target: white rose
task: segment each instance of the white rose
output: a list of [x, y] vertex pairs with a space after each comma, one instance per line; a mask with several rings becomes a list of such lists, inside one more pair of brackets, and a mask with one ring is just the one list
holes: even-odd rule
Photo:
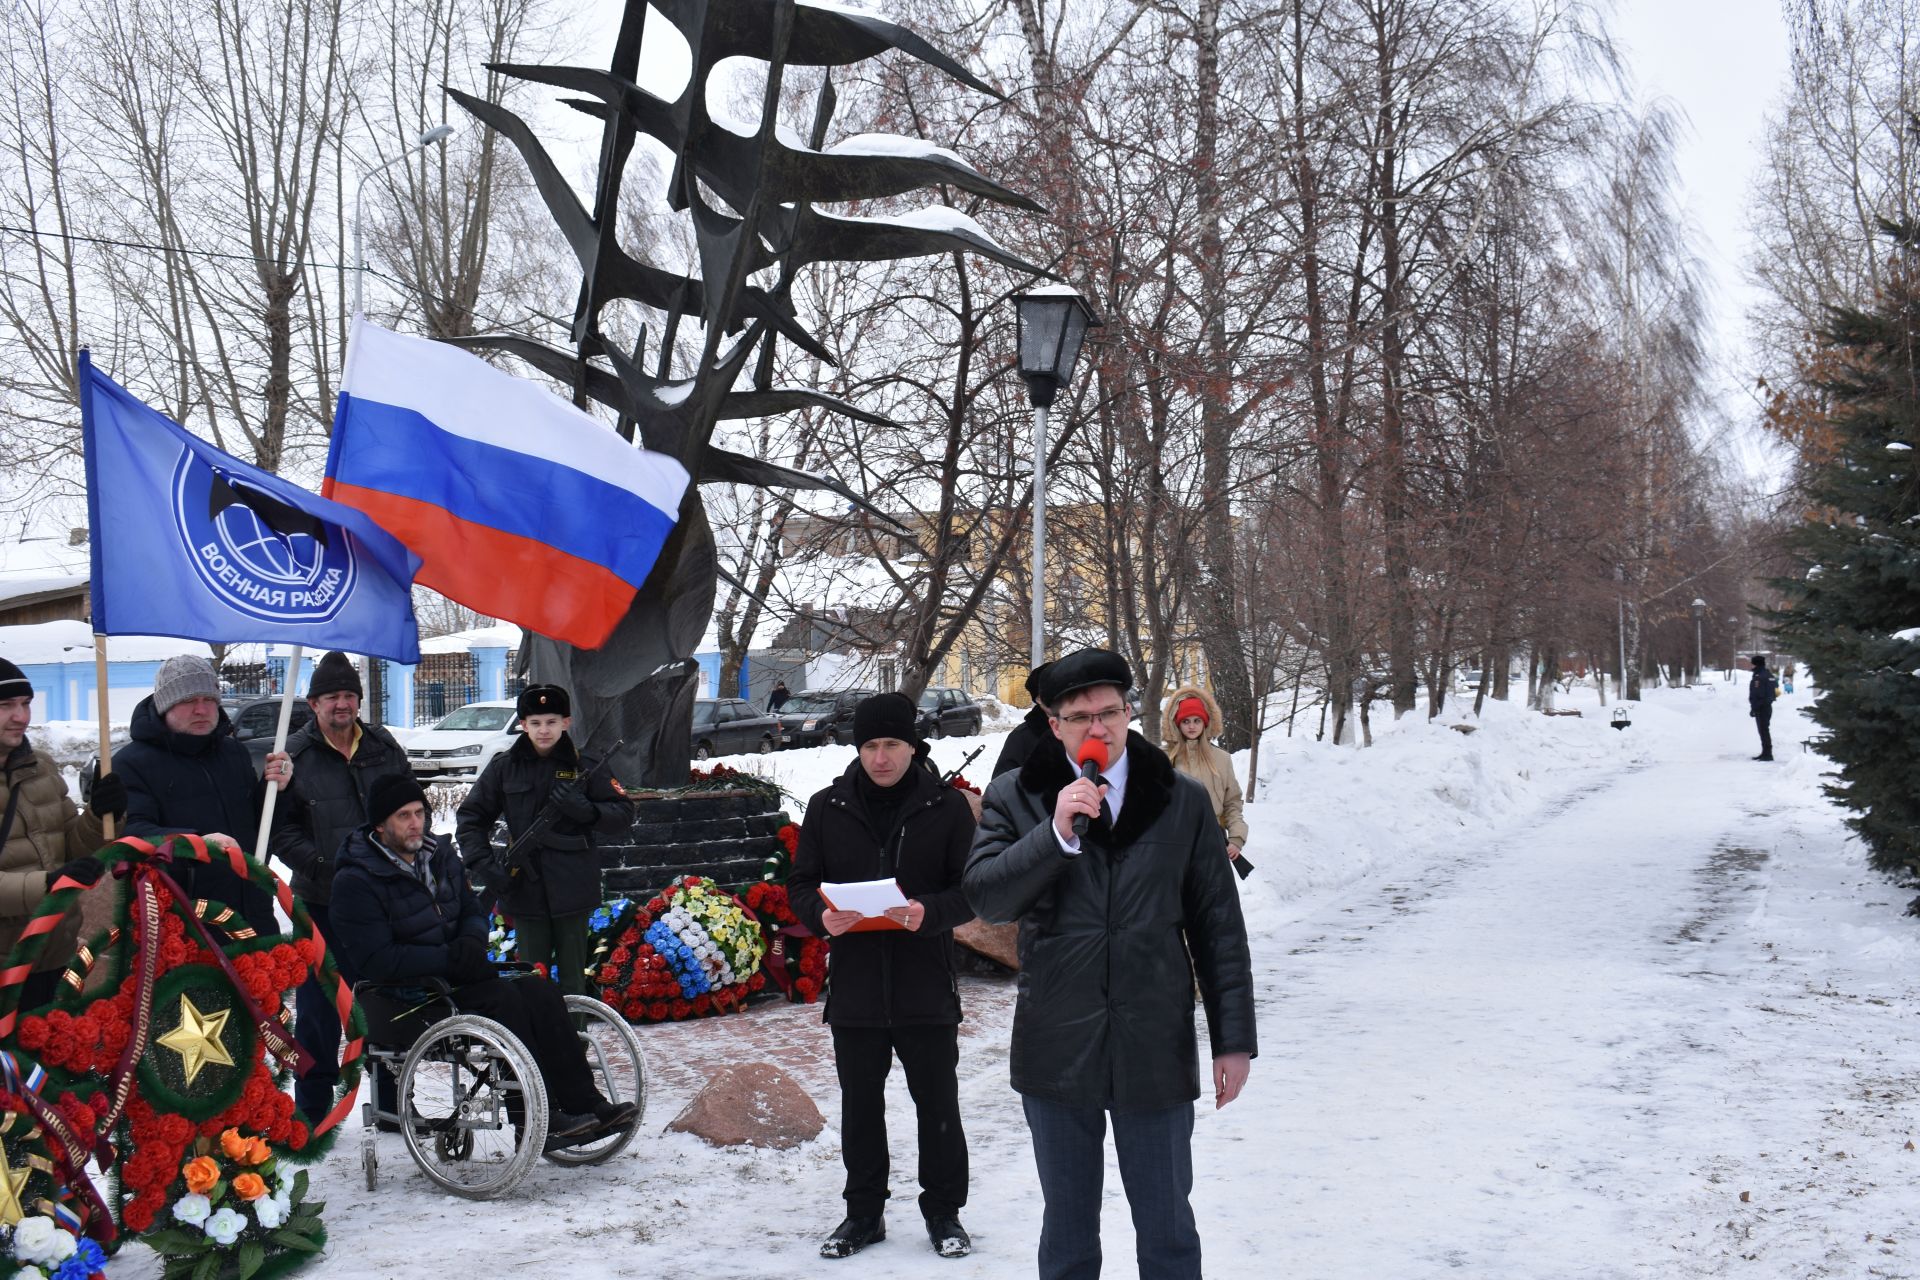
[[253, 1202], [254, 1211], [261, 1227], [268, 1230], [276, 1229], [283, 1225], [291, 1215], [290, 1199], [283, 1190], [273, 1196], [260, 1198]]
[[173, 1216], [181, 1222], [196, 1226], [205, 1222], [212, 1210], [211, 1203], [205, 1195], [194, 1193], [181, 1196], [175, 1203], [172, 1210]]
[[208, 1236], [220, 1245], [226, 1246], [235, 1243], [247, 1224], [245, 1218], [228, 1207], [222, 1207], [208, 1218], [203, 1228]]
[[[19, 1261], [37, 1264], [56, 1263], [72, 1251], [73, 1240], [48, 1217], [36, 1215], [25, 1218], [14, 1228], [13, 1254]], [[65, 1250], [61, 1249], [60, 1240], [65, 1240]]]

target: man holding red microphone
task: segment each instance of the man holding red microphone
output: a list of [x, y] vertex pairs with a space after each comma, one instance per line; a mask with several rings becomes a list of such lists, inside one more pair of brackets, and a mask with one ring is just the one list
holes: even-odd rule
[[1022, 972], [1011, 1045], [1012, 1085], [1023, 1097], [1045, 1204], [1038, 1259], [1041, 1280], [1092, 1280], [1102, 1267], [1099, 1223], [1105, 1135], [1109, 1118], [1137, 1238], [1138, 1271], [1143, 1280], [1201, 1280], [1201, 1245], [1191, 1206], [1193, 1103], [1201, 1091], [1192, 995], [1196, 975], [1210, 1030], [1216, 1109], [1239, 1096], [1258, 1046], [1247, 933], [1220, 826], [1204, 787], [1177, 772], [1164, 752], [1128, 729], [1131, 669], [1117, 653], [1089, 648], [1046, 665], [1039, 690], [1054, 736], [1019, 768], [990, 784], [963, 884], [972, 909], [989, 922], [1019, 922]]

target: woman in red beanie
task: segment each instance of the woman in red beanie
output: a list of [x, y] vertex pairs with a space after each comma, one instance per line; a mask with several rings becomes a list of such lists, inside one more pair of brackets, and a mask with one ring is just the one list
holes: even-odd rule
[[1243, 814], [1242, 793], [1236, 778], [1229, 753], [1207, 740], [1217, 730], [1221, 720], [1219, 708], [1211, 694], [1198, 686], [1187, 685], [1175, 690], [1165, 705], [1161, 726], [1165, 749], [1177, 770], [1199, 781], [1208, 791], [1216, 817], [1225, 833], [1229, 858], [1238, 860], [1248, 834]]

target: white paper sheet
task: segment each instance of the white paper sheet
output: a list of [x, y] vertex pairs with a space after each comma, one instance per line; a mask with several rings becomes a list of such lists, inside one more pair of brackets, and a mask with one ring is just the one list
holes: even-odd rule
[[857, 911], [868, 917], [880, 917], [890, 908], [904, 907], [909, 904], [895, 879], [860, 882], [836, 883], [822, 883], [821, 894], [836, 910]]

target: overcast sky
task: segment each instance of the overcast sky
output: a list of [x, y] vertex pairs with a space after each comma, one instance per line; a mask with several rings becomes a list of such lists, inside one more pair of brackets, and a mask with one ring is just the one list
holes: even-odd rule
[[1685, 206], [1697, 227], [1696, 252], [1707, 270], [1720, 364], [1718, 396], [1732, 427], [1726, 442], [1751, 472], [1776, 471], [1780, 463], [1753, 433], [1758, 409], [1747, 369], [1745, 315], [1758, 295], [1746, 279], [1752, 241], [1748, 231], [1748, 205], [1760, 164], [1765, 114], [1784, 94], [1788, 73], [1788, 38], [1777, 0], [1617, 0], [1613, 30], [1625, 50], [1643, 99], [1666, 98], [1680, 105], [1687, 123], [1676, 158]]

